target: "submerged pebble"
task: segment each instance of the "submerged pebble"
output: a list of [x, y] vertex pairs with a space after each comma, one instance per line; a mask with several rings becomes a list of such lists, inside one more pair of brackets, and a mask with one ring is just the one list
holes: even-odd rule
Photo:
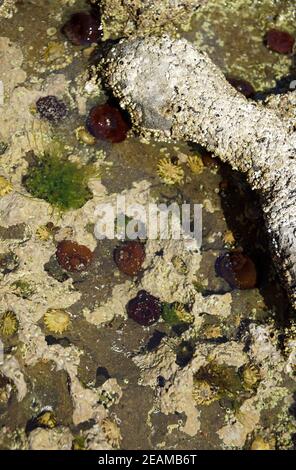
[[73, 272], [77, 272], [84, 271], [88, 266], [91, 262], [93, 258], [93, 254], [85, 245], [80, 245], [76, 242], [68, 240], [64, 240], [59, 243], [57, 248], [56, 255], [58, 262], [62, 268], [68, 271]]
[[155, 297], [150, 294], [144, 290], [141, 290], [134, 299], [130, 300], [127, 306], [127, 312], [129, 317], [139, 324], [143, 326], [148, 326], [158, 321], [161, 315], [162, 309], [161, 302]]
[[293, 48], [295, 43], [295, 38], [289, 33], [285, 31], [275, 29], [271, 29], [265, 34], [264, 42], [269, 49], [275, 52], [282, 54], [289, 54], [293, 52]]
[[142, 265], [145, 259], [145, 249], [142, 243], [138, 241], [128, 241], [123, 244], [115, 249], [114, 254], [114, 259], [117, 266], [120, 271], [130, 276], [133, 276], [139, 273], [142, 267]]
[[125, 140], [130, 127], [129, 123], [126, 120], [121, 110], [107, 103], [105, 104], [96, 106], [92, 108], [89, 114], [87, 121], [87, 127], [89, 131], [92, 135], [98, 139], [108, 141], [114, 143], [119, 143]]
[[90, 13], [81, 11], [73, 14], [70, 18], [65, 24], [62, 29], [62, 33], [75, 45], [88, 45], [93, 43], [97, 43], [101, 38], [103, 34], [100, 16], [98, 13], [95, 14], [91, 12]]
[[37, 110], [42, 118], [55, 123], [63, 119], [67, 114], [67, 108], [64, 102], [61, 100], [59, 100], [56, 96], [51, 95], [39, 98], [36, 104]]
[[245, 289], [251, 289], [256, 286], [257, 278], [257, 274], [255, 265], [253, 261], [247, 256], [240, 252], [236, 251], [232, 251], [224, 254], [219, 257], [216, 261], [216, 265], [215, 266], [217, 275], [225, 279], [232, 288]]

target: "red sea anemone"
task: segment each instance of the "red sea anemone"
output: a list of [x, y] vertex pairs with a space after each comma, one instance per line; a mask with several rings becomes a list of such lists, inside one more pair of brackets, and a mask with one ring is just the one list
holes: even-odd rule
[[73, 272], [77, 272], [84, 271], [88, 266], [91, 262], [93, 258], [93, 253], [85, 246], [69, 240], [64, 240], [59, 243], [57, 248], [56, 255], [58, 262], [62, 268], [68, 271]]
[[123, 115], [123, 113], [117, 108], [107, 103], [103, 105], [98, 105], [91, 109], [87, 122], [87, 127], [89, 131], [92, 135], [98, 139], [108, 141], [114, 143], [118, 143], [124, 141], [130, 128], [130, 126]]
[[264, 42], [269, 49], [276, 52], [283, 54], [288, 54], [292, 53], [295, 42], [295, 38], [290, 34], [288, 32], [275, 29], [271, 29], [266, 33]]
[[114, 254], [114, 259], [117, 266], [120, 271], [130, 276], [133, 276], [139, 273], [140, 270], [145, 259], [145, 251], [144, 247], [142, 243], [138, 241], [128, 241], [123, 244], [115, 249]]
[[88, 45], [93, 43], [97, 43], [101, 38], [103, 34], [102, 29], [101, 23], [101, 19], [98, 13], [79, 12], [73, 14], [70, 18], [65, 24], [62, 29], [63, 34], [75, 45]]
[[148, 326], [158, 321], [160, 317], [162, 310], [161, 302], [156, 298], [144, 290], [140, 290], [134, 299], [130, 300], [126, 307], [129, 318], [133, 319], [134, 321], [143, 326]]
[[225, 279], [232, 288], [245, 289], [250, 289], [255, 287], [257, 280], [257, 274], [255, 265], [253, 261], [247, 256], [242, 253], [237, 251], [232, 251], [234, 252], [229, 252], [222, 255], [218, 258], [215, 265], [216, 269], [217, 275]]
[[255, 91], [252, 85], [247, 81], [239, 78], [233, 77], [226, 77], [228, 82], [239, 92], [243, 94], [244, 96], [248, 98], [252, 97], [255, 93]]

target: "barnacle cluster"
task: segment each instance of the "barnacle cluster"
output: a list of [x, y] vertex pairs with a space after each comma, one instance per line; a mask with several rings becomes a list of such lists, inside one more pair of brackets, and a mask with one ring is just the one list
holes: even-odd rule
[[69, 313], [65, 310], [61, 309], [50, 309], [45, 313], [44, 318], [44, 323], [46, 327], [49, 331], [54, 333], [57, 334], [61, 334], [69, 328], [71, 324], [71, 321]]
[[15, 335], [18, 330], [19, 326], [19, 322], [17, 317], [15, 313], [12, 311], [7, 311], [3, 313], [2, 314], [0, 318], [0, 333], [2, 337], [10, 337], [14, 335]]
[[182, 182], [184, 178], [184, 172], [183, 168], [179, 165], [172, 162], [170, 158], [166, 157], [161, 159], [158, 163], [157, 168], [157, 173], [158, 175], [165, 184], [170, 185], [178, 184], [182, 183]]

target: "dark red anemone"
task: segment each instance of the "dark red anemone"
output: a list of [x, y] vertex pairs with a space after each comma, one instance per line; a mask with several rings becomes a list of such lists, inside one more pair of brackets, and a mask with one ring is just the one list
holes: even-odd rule
[[142, 243], [138, 241], [128, 241], [117, 247], [114, 251], [114, 259], [117, 266], [120, 271], [130, 276], [133, 276], [139, 273], [142, 267], [142, 265], [145, 259], [145, 251], [144, 247]]
[[72, 272], [77, 272], [84, 271], [88, 266], [91, 262], [93, 258], [93, 254], [85, 245], [80, 245], [76, 242], [68, 240], [63, 240], [58, 244], [56, 254], [57, 259], [61, 267], [66, 270]]
[[257, 280], [257, 275], [256, 268], [254, 263], [249, 257], [242, 253], [238, 251], [232, 251], [234, 252], [229, 252], [222, 255], [217, 259], [215, 267], [216, 269], [217, 275], [225, 279], [232, 288], [245, 289], [251, 289], [255, 287]]
[[133, 319], [134, 321], [143, 326], [148, 326], [158, 321], [161, 315], [162, 309], [161, 302], [155, 297], [151, 295], [144, 290], [140, 290], [134, 299], [130, 300], [126, 307], [129, 318]]
[[62, 29], [63, 34], [75, 45], [88, 45], [93, 43], [97, 43], [101, 38], [103, 34], [102, 30], [101, 19], [98, 13], [78, 12], [73, 14], [70, 18], [65, 24]]
[[108, 141], [114, 143], [118, 143], [124, 141], [130, 128], [129, 124], [125, 118], [121, 110], [107, 103], [105, 104], [96, 106], [91, 109], [87, 122], [87, 127], [89, 131], [92, 135], [98, 139]]
[[248, 98], [252, 97], [255, 93], [255, 89], [253, 88], [252, 84], [247, 81], [246, 80], [234, 77], [229, 76], [227, 77], [226, 77], [228, 82], [239, 92], [243, 94], [244, 96]]
[[288, 54], [292, 53], [295, 42], [295, 38], [289, 33], [285, 31], [275, 29], [271, 29], [266, 33], [264, 41], [266, 45], [270, 50], [283, 54]]

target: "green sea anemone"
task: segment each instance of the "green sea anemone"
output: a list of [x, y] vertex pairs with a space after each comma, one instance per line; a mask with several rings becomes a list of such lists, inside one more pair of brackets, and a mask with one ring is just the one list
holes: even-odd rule
[[43, 199], [60, 210], [78, 209], [84, 205], [92, 196], [91, 192], [88, 187], [89, 178], [94, 175], [94, 170], [92, 166], [79, 166], [77, 163], [71, 162], [54, 154], [47, 153], [42, 156], [36, 158], [35, 163], [30, 166], [27, 174], [24, 179], [24, 183], [26, 188], [31, 195], [38, 198]]

